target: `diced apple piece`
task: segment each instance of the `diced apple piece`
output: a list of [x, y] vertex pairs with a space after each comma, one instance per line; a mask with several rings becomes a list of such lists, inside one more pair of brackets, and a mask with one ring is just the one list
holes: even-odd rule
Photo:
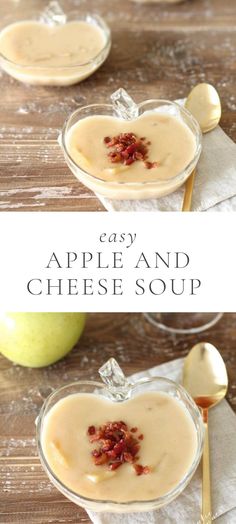
[[59, 443], [52, 440], [50, 444], [53, 452], [54, 457], [62, 466], [67, 467], [69, 466], [68, 461], [64, 453], [63, 452]]
[[79, 166], [80, 164], [83, 169], [85, 168], [88, 169], [92, 167], [91, 165], [91, 161], [77, 148], [77, 158], [79, 159], [79, 163], [77, 159], [77, 162]]
[[122, 172], [126, 171], [128, 168], [128, 166], [121, 166], [117, 167], [113, 167], [107, 168], [104, 169], [104, 173], [106, 173], [110, 175], [117, 175]]
[[86, 474], [87, 479], [96, 484], [103, 481], [107, 480], [114, 476], [117, 473], [114, 471], [103, 471], [103, 472], [96, 474]]

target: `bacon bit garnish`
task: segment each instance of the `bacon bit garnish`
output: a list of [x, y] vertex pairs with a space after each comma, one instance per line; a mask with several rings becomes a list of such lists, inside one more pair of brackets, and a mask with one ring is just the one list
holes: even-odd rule
[[123, 462], [121, 461], [116, 461], [118, 462], [114, 462], [108, 465], [108, 469], [112, 471], [116, 470], [118, 468], [122, 465]]
[[97, 458], [101, 456], [102, 452], [101, 454], [101, 451], [99, 451], [95, 449], [95, 450], [92, 451], [92, 453], [93, 457]]
[[136, 134], [132, 133], [122, 133], [118, 135], [111, 138], [107, 136], [104, 139], [104, 144], [108, 149], [113, 148], [108, 154], [109, 159], [113, 163], [121, 163], [128, 166], [132, 164], [136, 161], [143, 161], [146, 168], [149, 169], [159, 166], [158, 162], [152, 162], [148, 161], [148, 147], [152, 144], [144, 137], [138, 138]]
[[134, 459], [133, 455], [132, 454], [128, 452], [124, 452], [124, 462], [133, 463]]
[[88, 429], [88, 435], [92, 435], [95, 434], [96, 431], [95, 426], [90, 426]]
[[102, 454], [96, 457], [93, 458], [95, 465], [102, 465], [106, 463], [107, 461], [107, 457], [105, 453], [102, 453]]
[[150, 468], [147, 466], [143, 466], [139, 464], [134, 464], [133, 466], [135, 470], [137, 475], [139, 476], [143, 474], [147, 474], [150, 473]]
[[122, 421], [114, 422], [109, 422], [97, 428], [94, 426], [90, 426], [87, 431], [88, 438], [91, 443], [97, 442], [99, 446], [98, 448], [92, 450], [91, 455], [95, 466], [106, 465], [109, 470], [113, 471], [120, 467], [122, 464], [127, 463], [132, 464], [137, 475], [146, 474], [151, 470], [147, 467], [136, 463], [139, 458], [138, 453], [140, 450], [140, 441], [144, 438], [143, 434], [139, 434], [138, 440], [134, 435], [138, 430], [137, 426], [129, 429], [127, 424]]

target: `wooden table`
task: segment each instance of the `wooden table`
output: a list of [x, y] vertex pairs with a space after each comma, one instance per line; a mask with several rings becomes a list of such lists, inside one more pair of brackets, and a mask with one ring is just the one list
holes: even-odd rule
[[78, 346], [63, 360], [48, 368], [35, 370], [14, 366], [4, 358], [0, 358], [0, 524], [61, 524], [65, 523], [76, 524], [90, 522], [85, 512], [62, 496], [51, 484], [41, 466], [37, 454], [34, 422], [44, 398], [52, 388], [80, 379], [98, 379], [97, 370], [111, 355], [117, 359], [127, 375], [178, 357], [184, 357], [195, 342], [208, 340], [219, 348], [228, 368], [230, 383], [228, 400], [236, 412], [236, 314], [226, 314], [214, 328], [197, 336], [173, 336], [156, 329], [141, 314], [97, 314], [89, 316], [84, 334]]
[[[95, 75], [79, 85], [65, 88], [33, 87], [23, 85], [3, 73], [0, 80], [1, 96], [0, 134], [0, 210], [50, 211], [57, 210], [100, 211], [104, 208], [94, 194], [76, 180], [65, 164], [62, 153], [57, 143], [57, 137], [65, 119], [73, 110], [84, 104], [95, 102], [106, 102], [113, 91], [122, 86], [131, 92], [138, 102], [146, 98], [162, 97], [173, 99], [185, 96], [196, 83], [206, 81], [213, 83], [218, 89], [223, 102], [222, 128], [236, 141], [236, 126], [234, 112], [236, 105], [235, 91], [236, 77], [235, 49], [236, 45], [236, 0], [188, 0], [182, 4], [169, 6], [144, 6], [125, 0], [63, 0], [62, 4], [68, 9], [80, 5], [81, 13], [89, 9], [103, 16], [112, 29], [113, 41], [112, 51], [107, 61]], [[1, 25], [5, 15], [22, 18], [29, 5], [28, 0], [1, 0], [0, 12]], [[30, 3], [41, 9], [48, 4], [46, 0], [35, 0]]]

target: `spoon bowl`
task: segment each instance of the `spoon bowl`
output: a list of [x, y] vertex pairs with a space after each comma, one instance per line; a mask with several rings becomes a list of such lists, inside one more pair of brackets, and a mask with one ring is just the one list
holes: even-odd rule
[[222, 114], [220, 98], [215, 88], [210, 84], [204, 83], [200, 83], [193, 88], [189, 94], [185, 103], [185, 106], [195, 118], [198, 122], [203, 133], [206, 133], [214, 129], [219, 123]]
[[228, 380], [226, 368], [223, 360], [219, 352], [212, 344], [203, 342], [194, 346], [185, 360], [183, 376], [183, 380], [184, 386], [193, 398], [198, 406], [203, 409], [212, 407], [221, 401], [226, 396], [228, 385]]
[[[202, 133], [206, 133], [214, 129], [219, 123], [222, 114], [220, 98], [215, 88], [210, 84], [204, 83], [200, 83], [193, 88], [189, 94], [185, 103], [185, 106], [197, 121], [201, 129]], [[182, 211], [190, 211], [191, 209], [192, 197], [196, 172], [196, 168], [194, 170], [187, 180], [185, 186], [185, 190], [182, 208]]]

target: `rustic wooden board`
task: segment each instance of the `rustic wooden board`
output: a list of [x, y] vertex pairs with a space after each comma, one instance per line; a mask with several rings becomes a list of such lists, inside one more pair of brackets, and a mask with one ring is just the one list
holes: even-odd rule
[[[21, 84], [2, 73], [0, 80], [1, 95], [0, 132], [0, 210], [5, 211], [50, 211], [57, 210], [100, 211], [104, 208], [93, 193], [79, 183], [67, 168], [57, 142], [57, 137], [65, 119], [74, 109], [86, 103], [107, 101], [112, 91], [122, 86], [129, 90], [138, 101], [153, 97], [178, 98], [186, 95], [191, 87], [201, 81], [209, 81], [217, 87], [223, 102], [222, 128], [236, 141], [236, 125], [235, 118], [236, 100], [235, 95], [236, 73], [235, 51], [236, 45], [236, 0], [187, 0], [182, 4], [169, 6], [161, 5], [143, 6], [127, 0], [63, 0], [61, 4], [68, 9], [77, 7], [83, 12], [87, 10], [101, 14], [112, 28], [113, 42], [112, 51], [107, 61], [95, 75], [81, 84], [66, 88], [32, 87]], [[0, 19], [3, 26], [5, 15], [22, 18], [29, 8], [29, 0], [0, 0]], [[30, 3], [40, 10], [48, 4], [46, 0], [35, 0]]]
[[230, 379], [228, 400], [236, 412], [236, 314], [226, 314], [214, 328], [197, 336], [173, 336], [156, 329], [139, 314], [97, 314], [89, 316], [84, 335], [77, 347], [63, 360], [53, 366], [40, 370], [33, 370], [13, 365], [0, 355], [0, 524], [69, 524], [88, 523], [89, 519], [84, 511], [66, 499], [53, 487], [42, 469], [37, 454], [34, 422], [44, 398], [48, 395], [50, 389], [80, 379], [98, 379], [97, 370], [109, 357], [114, 356], [120, 363], [127, 375], [185, 355], [195, 343], [207, 340], [218, 347], [227, 365]]

